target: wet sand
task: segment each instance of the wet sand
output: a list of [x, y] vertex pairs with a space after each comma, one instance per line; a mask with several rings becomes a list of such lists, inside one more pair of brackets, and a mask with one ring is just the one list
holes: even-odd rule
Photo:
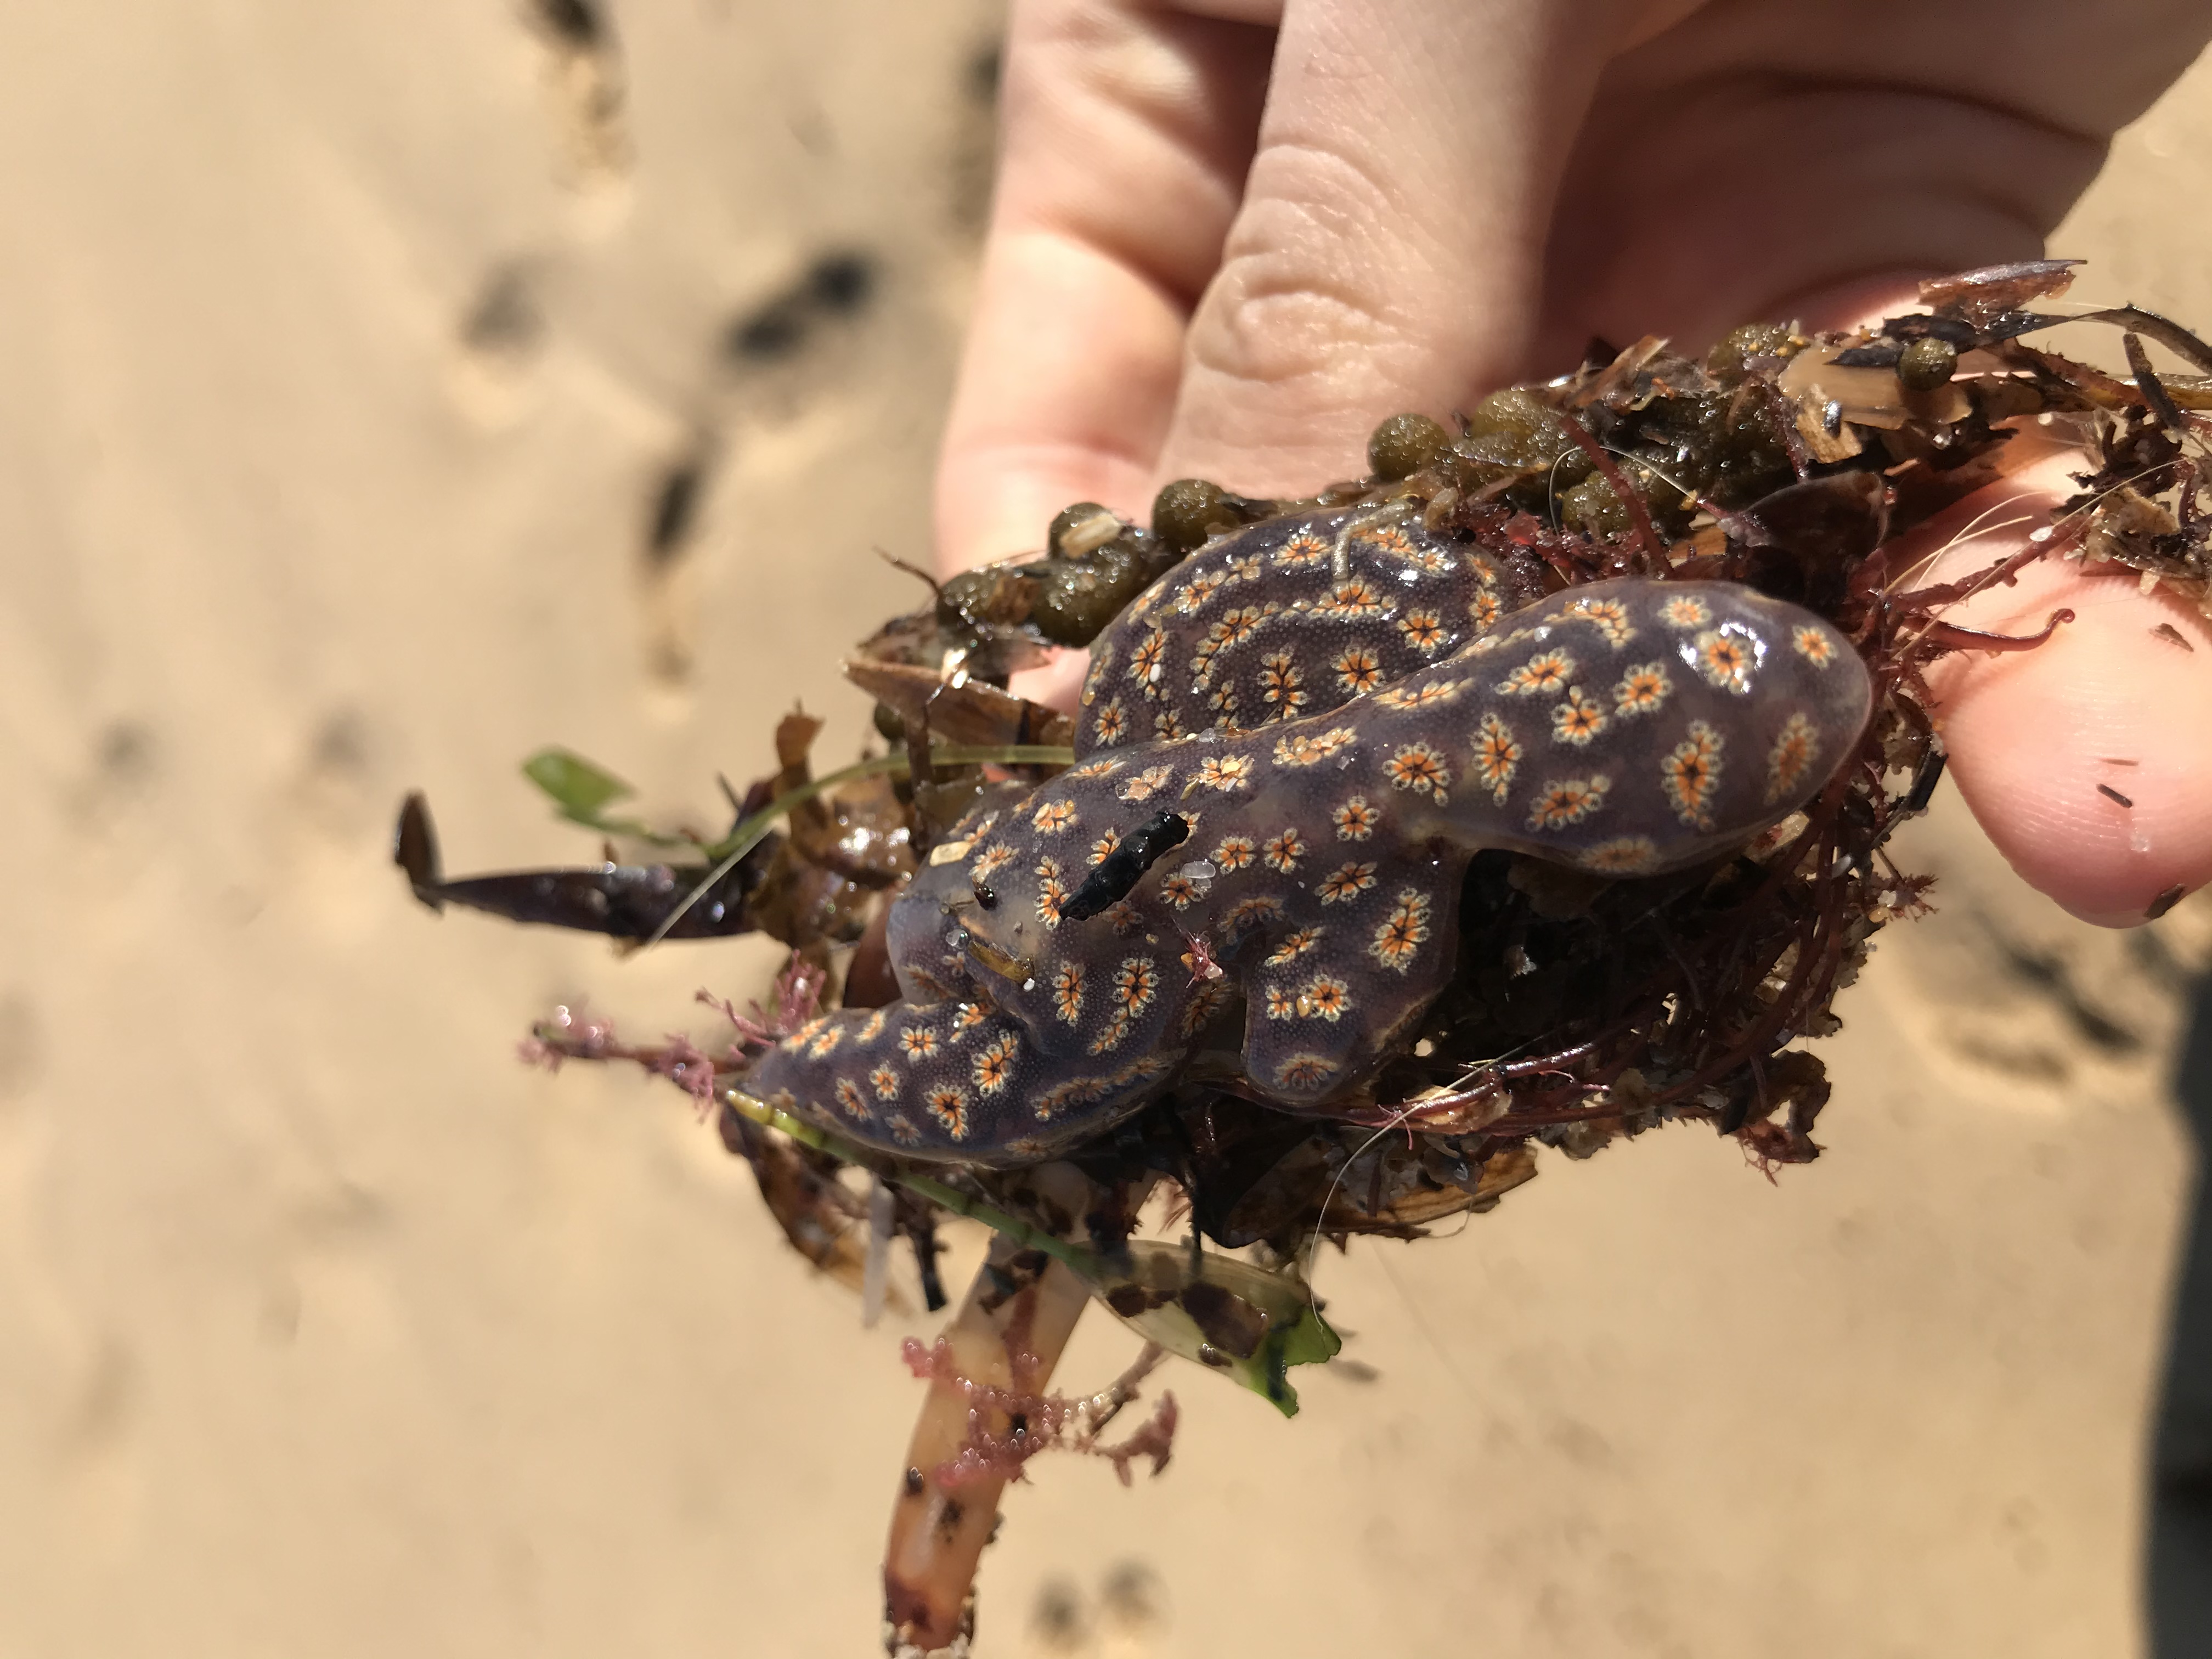
[[[785, 1249], [736, 1165], [665, 1085], [514, 1063], [527, 1021], [578, 994], [646, 1034], [690, 1020], [693, 988], [757, 994], [775, 955], [757, 941], [667, 949], [620, 963], [599, 942], [418, 909], [386, 861], [396, 802], [426, 787], [455, 869], [589, 857], [515, 775], [523, 754], [556, 739], [623, 770], [650, 810], [719, 820], [713, 775], [763, 769], [774, 717], [796, 700], [830, 717], [823, 757], [854, 751], [866, 709], [835, 677], [837, 648], [914, 592], [874, 550], [925, 559], [928, 470], [971, 277], [991, 128], [981, 68], [997, 16], [976, 0], [626, 8], [619, 44], [562, 40], [500, 6], [148, 8], [93, 0], [7, 18], [0, 287], [0, 763], [13, 880], [0, 988], [0, 1651], [35, 1656], [854, 1656], [874, 1651], [876, 1553], [917, 1390], [895, 1352], [917, 1313], [863, 1331], [854, 1297]], [[982, 1655], [1944, 1656], [2136, 1653], [2144, 1443], [2188, 1150], [2162, 1087], [2203, 921], [2185, 904], [2148, 944], [2072, 925], [2023, 890], [1947, 804], [1912, 849], [1944, 876], [1942, 914], [1891, 939], [1846, 1007], [1821, 1163], [1768, 1184], [1725, 1142], [1683, 1128], [1543, 1176], [1451, 1239], [1324, 1261], [1320, 1282], [1363, 1370], [1306, 1376], [1296, 1423], [1200, 1374], [1170, 1370], [1184, 1425], [1169, 1475], [1125, 1493], [1102, 1464], [1041, 1464], [987, 1564]], [[2134, 128], [2052, 247], [2096, 261], [2078, 291], [2212, 324], [2212, 62]], [[1087, 1387], [1121, 1367], [1130, 1340], [1093, 1321], [1064, 1376]]]

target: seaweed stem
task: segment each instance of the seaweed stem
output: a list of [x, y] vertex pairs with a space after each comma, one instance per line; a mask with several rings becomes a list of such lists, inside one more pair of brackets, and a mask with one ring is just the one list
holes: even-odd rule
[[[934, 1473], [956, 1461], [975, 1432], [969, 1389], [933, 1378], [910, 1439], [885, 1545], [884, 1571], [886, 1651], [897, 1656], [951, 1645], [969, 1621], [972, 1587], [981, 1553], [996, 1528], [998, 1504], [1006, 1477], [986, 1474], [947, 1488]], [[1038, 1260], [1008, 1237], [998, 1239], [942, 1338], [957, 1375], [973, 1382], [1035, 1393], [1047, 1382], [1091, 1294], [1089, 1284], [1061, 1260]], [[1011, 1423], [1001, 1410], [985, 1426], [999, 1436], [1011, 1432]], [[1067, 1168], [1067, 1185], [1081, 1186], [1081, 1176]]]
[[1938, 649], [1958, 650], [1978, 650], [1993, 653], [2033, 649], [2047, 641], [2059, 626], [2076, 620], [2073, 610], [2063, 607], [2051, 611], [2042, 630], [2029, 635], [2000, 635], [1932, 619], [1924, 625], [1918, 639]]
[[[834, 771], [784, 793], [734, 827], [728, 838], [703, 850], [717, 861], [639, 947], [641, 951], [662, 941], [682, 918], [756, 846], [783, 816], [840, 784], [874, 775], [906, 775], [911, 769], [908, 757], [903, 754], [873, 757]], [[1073, 763], [1073, 749], [1061, 744], [1001, 744], [994, 745], [940, 745], [930, 750], [931, 769], [971, 764], [1021, 764], [1064, 766]]]
[[951, 1213], [979, 1222], [1018, 1248], [1041, 1251], [1087, 1279], [1097, 1279], [1105, 1271], [1097, 1256], [933, 1177], [887, 1164], [840, 1136], [818, 1128], [732, 1086], [720, 1091], [721, 1104], [744, 1116], [924, 1197]]
[[1635, 529], [1650, 568], [1657, 571], [1666, 568], [1666, 544], [1658, 533], [1642, 493], [1633, 489], [1606, 449], [1576, 416], [1563, 409], [1555, 412], [1568, 434], [1586, 456], [1621, 502]]
[[2153, 367], [2137, 334], [2130, 331], [2123, 335], [2124, 349], [2136, 383], [2149, 406], [2168, 432], [2178, 434], [2189, 431], [2189, 420], [2181, 413]]

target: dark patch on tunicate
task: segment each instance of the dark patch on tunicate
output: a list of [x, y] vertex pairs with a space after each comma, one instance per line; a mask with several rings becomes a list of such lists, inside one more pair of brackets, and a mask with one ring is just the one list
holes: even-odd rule
[[1082, 921], [1097, 916], [1127, 896], [1152, 865], [1189, 836], [1188, 822], [1173, 811], [1164, 811], [1133, 830], [1102, 860], [1060, 908], [1063, 921]]

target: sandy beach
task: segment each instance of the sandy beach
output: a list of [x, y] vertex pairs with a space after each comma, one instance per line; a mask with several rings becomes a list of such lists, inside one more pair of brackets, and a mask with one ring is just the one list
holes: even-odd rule
[[[878, 1327], [784, 1245], [740, 1165], [665, 1085], [515, 1061], [530, 1020], [577, 998], [644, 1034], [708, 1024], [692, 992], [759, 996], [779, 953], [757, 939], [614, 957], [602, 940], [419, 908], [388, 860], [399, 799], [426, 789], [454, 870], [590, 860], [597, 843], [555, 821], [516, 764], [558, 741], [621, 771], [647, 812], [720, 827], [715, 780], [769, 770], [774, 720], [796, 702], [825, 717], [824, 765], [859, 751], [869, 709], [837, 677], [838, 652], [918, 591], [878, 554], [927, 562], [929, 472], [970, 289], [988, 183], [997, 8], [977, 0], [623, 6], [613, 35], [568, 36], [510, 6], [80, 3], [0, 17], [0, 765], [12, 890], [0, 935], [0, 1654], [59, 1658], [569, 1655], [848, 1659], [876, 1651], [881, 1533], [920, 1390], [896, 1343], [933, 1328], [914, 1297]], [[1304, 1375], [1297, 1420], [1187, 1367], [1165, 1373], [1184, 1410], [1173, 1467], [1125, 1492], [1103, 1463], [1044, 1461], [985, 1563], [985, 1659], [1465, 1653], [1544, 1659], [2140, 1654], [2145, 1449], [2192, 1153], [2166, 1083], [2212, 921], [2201, 897], [2136, 936], [2073, 923], [2014, 878], [1948, 794], [1903, 854], [1941, 874], [1938, 915], [1889, 936], [1844, 1008], [1820, 1163], [1764, 1180], [1732, 1144], [1682, 1127], [1542, 1175], [1451, 1237], [1323, 1258], [1317, 1281], [1358, 1364]], [[2212, 328], [2212, 58], [2130, 131], [2051, 248], [2091, 260], [2075, 297], [2139, 303]], [[1088, 1389], [1121, 1369], [1134, 1340], [1094, 1319], [1062, 1373]]]

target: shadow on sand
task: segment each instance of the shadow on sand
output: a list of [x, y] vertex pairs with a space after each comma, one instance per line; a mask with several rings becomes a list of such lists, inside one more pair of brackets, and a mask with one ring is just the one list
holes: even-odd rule
[[2148, 1617], [2154, 1659], [2198, 1659], [2212, 1651], [2212, 1185], [2205, 1174], [2212, 1158], [2212, 977], [2198, 987], [2193, 1018], [2176, 1079], [2176, 1091], [2197, 1146], [2198, 1174], [2187, 1235], [2176, 1279], [2167, 1358], [2151, 1454], [2151, 1508], [2148, 1559]]

